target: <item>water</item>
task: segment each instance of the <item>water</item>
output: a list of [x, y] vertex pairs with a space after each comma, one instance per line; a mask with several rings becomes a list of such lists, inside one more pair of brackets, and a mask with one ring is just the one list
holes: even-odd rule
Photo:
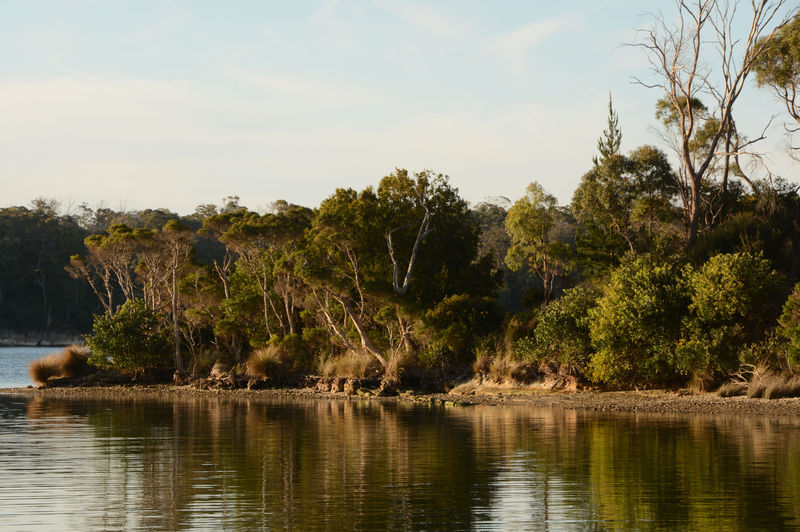
[[326, 530], [736, 530], [800, 528], [800, 421], [792, 419], [611, 415], [542, 408], [500, 407], [444, 407], [357, 401], [280, 401], [189, 398], [167, 399], [45, 399], [0, 395], [0, 527], [16, 530], [56, 529], [65, 530], [248, 530], [259, 529]]
[[26, 387], [33, 384], [28, 372], [28, 364], [34, 360], [47, 355], [47, 354], [60, 352], [63, 349], [59, 347], [0, 347], [0, 388]]

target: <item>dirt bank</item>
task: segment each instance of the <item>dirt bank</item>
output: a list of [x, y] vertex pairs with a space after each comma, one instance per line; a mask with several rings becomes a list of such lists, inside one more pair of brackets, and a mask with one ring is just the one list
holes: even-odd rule
[[790, 398], [769, 400], [740, 397], [723, 398], [711, 393], [695, 394], [684, 391], [651, 390], [643, 391], [603, 392], [598, 391], [552, 392], [533, 388], [515, 387], [462, 386], [463, 393], [435, 394], [421, 394], [408, 391], [393, 397], [379, 397], [368, 391], [361, 391], [356, 395], [306, 388], [248, 390], [244, 389], [222, 390], [204, 390], [185, 386], [163, 385], [126, 385], [122, 386], [0, 389], [0, 393], [7, 394], [56, 398], [114, 399], [125, 398], [153, 398], [166, 399], [172, 397], [218, 398], [264, 400], [289, 399], [350, 400], [397, 401], [467, 407], [473, 405], [551, 406], [561, 408], [593, 411], [680, 414], [716, 414], [758, 416], [800, 416], [800, 398]]

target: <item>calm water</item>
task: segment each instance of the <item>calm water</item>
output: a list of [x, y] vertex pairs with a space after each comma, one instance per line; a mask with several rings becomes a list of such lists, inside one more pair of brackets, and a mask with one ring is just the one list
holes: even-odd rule
[[438, 530], [679, 529], [702, 530], [800, 528], [800, 425], [794, 419], [610, 416], [561, 410], [501, 407], [436, 407], [356, 401], [266, 402], [205, 399], [141, 400], [60, 400], [0, 395], [0, 527], [10, 529], [132, 530], [221, 529]]
[[33, 383], [28, 373], [28, 364], [34, 360], [42, 357], [48, 354], [61, 352], [63, 348], [57, 347], [0, 347], [0, 388], [23, 387], [34, 384]]

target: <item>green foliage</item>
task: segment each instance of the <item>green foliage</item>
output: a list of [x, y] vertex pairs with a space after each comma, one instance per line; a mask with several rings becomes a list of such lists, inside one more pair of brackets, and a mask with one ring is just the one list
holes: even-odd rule
[[758, 44], [761, 48], [761, 52], [757, 58], [754, 67], [757, 82], [759, 86], [768, 86], [783, 101], [789, 113], [796, 121], [800, 122], [800, 103], [797, 99], [797, 90], [800, 85], [800, 14], [796, 14], [792, 20], [778, 31], [776, 35], [762, 38]]
[[165, 318], [147, 307], [141, 300], [133, 299], [125, 303], [114, 316], [108, 314], [96, 315], [94, 319], [94, 334], [86, 337], [86, 341], [92, 352], [90, 363], [99, 367], [111, 367], [115, 369], [138, 369], [170, 366], [171, 360], [172, 343], [169, 329], [164, 327]]
[[797, 283], [788, 297], [783, 306], [779, 321], [778, 333], [790, 341], [787, 350], [790, 362], [795, 365], [800, 365], [800, 283]]
[[487, 297], [472, 297], [466, 294], [457, 294], [445, 298], [423, 315], [422, 320], [429, 335], [434, 339], [432, 343], [446, 350], [450, 355], [450, 361], [465, 361], [475, 338], [482, 336], [497, 328], [500, 320], [494, 300]]
[[689, 301], [688, 287], [682, 277], [679, 265], [659, 262], [647, 255], [624, 261], [612, 274], [595, 307], [589, 310], [589, 324], [591, 343], [594, 350], [588, 369], [589, 376], [593, 381], [618, 386], [639, 383], [664, 383], [675, 377], [674, 360], [674, 347], [680, 336], [680, 319], [686, 314]]
[[620, 257], [627, 252], [642, 253], [656, 250], [676, 238], [677, 215], [671, 203], [676, 193], [673, 174], [665, 154], [652, 146], [641, 146], [627, 156], [617, 154], [604, 157], [583, 177], [573, 196], [571, 208], [581, 225], [576, 238], [578, 256], [584, 275], [591, 277], [599, 276], [617, 265]]
[[549, 300], [558, 276], [568, 274], [572, 268], [572, 249], [566, 242], [556, 239], [552, 233], [561, 215], [558, 209], [555, 197], [545, 192], [539, 184], [534, 182], [528, 186], [526, 195], [515, 203], [508, 213], [505, 224], [512, 244], [506, 255], [506, 263], [513, 271], [528, 267], [542, 280], [545, 304]]
[[589, 324], [589, 312], [596, 304], [598, 293], [593, 288], [584, 285], [565, 291], [564, 295], [550, 303], [541, 314], [535, 330], [535, 349], [534, 356], [537, 361], [555, 362], [565, 372], [576, 376], [584, 373], [592, 351]]
[[780, 287], [780, 279], [767, 260], [761, 256], [748, 253], [718, 254], [711, 258], [697, 271], [689, 271], [688, 278], [691, 294], [690, 315], [684, 319], [684, 339], [678, 351], [678, 366], [683, 373], [703, 371], [718, 375], [733, 372], [739, 365], [739, 355], [745, 345], [762, 339], [766, 328], [775, 322], [778, 308], [775, 303]]
[[[619, 151], [621, 144], [622, 134], [619, 126], [618, 115], [614, 110], [611, 95], [609, 92], [608, 113], [608, 124], [607, 129], [603, 131], [603, 136], [597, 141], [597, 148], [603, 159], [616, 155]], [[599, 164], [599, 159], [595, 156], [594, 161], [596, 165]]]

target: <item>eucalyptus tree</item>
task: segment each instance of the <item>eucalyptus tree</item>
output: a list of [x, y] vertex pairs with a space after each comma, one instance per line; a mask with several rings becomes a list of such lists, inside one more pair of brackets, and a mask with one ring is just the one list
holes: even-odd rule
[[533, 182], [526, 188], [526, 194], [514, 204], [508, 212], [505, 224], [512, 244], [506, 255], [506, 263], [513, 271], [528, 267], [538, 276], [542, 283], [545, 305], [550, 300], [556, 278], [570, 270], [572, 262], [572, 250], [568, 244], [554, 238], [553, 231], [561, 215], [555, 197], [549, 194], [537, 182]]
[[[759, 86], [771, 89], [783, 104], [791, 118], [797, 123], [793, 126], [786, 126], [790, 134], [800, 130], [800, 82], [800, 14], [795, 14], [792, 20], [784, 26], [770, 39], [759, 41], [764, 47], [755, 64], [756, 79]], [[795, 158], [800, 147], [793, 147]]]
[[[651, 64], [654, 77], [652, 81], [637, 80], [642, 86], [660, 89], [675, 115], [675, 145], [680, 162], [678, 177], [686, 186], [686, 194], [682, 197], [685, 213], [687, 242], [691, 247], [697, 239], [701, 215], [701, 192], [710, 168], [717, 157], [731, 155], [730, 136], [733, 130], [735, 105], [745, 86], [746, 80], [777, 30], [785, 24], [786, 19], [781, 17], [784, 0], [752, 0], [749, 27], [745, 36], [738, 36], [737, 3], [723, 0], [677, 0], [677, 22], [673, 24], [663, 15], [653, 16], [653, 26], [642, 31], [643, 39], [634, 45], [642, 48]], [[701, 115], [705, 112], [714, 119], [707, 133], [706, 151], [699, 159], [692, 149], [697, 130], [704, 122]], [[707, 111], [696, 104], [705, 98]]]
[[138, 253], [142, 235], [142, 230], [134, 230], [123, 224], [115, 224], [108, 228], [107, 234], [96, 234], [88, 236], [84, 241], [86, 251], [84, 255], [76, 254], [71, 257], [67, 270], [73, 277], [86, 280], [99, 300], [106, 312], [112, 315], [116, 312], [115, 295], [118, 288], [125, 301], [134, 299], [137, 293], [134, 273], [139, 261]]

